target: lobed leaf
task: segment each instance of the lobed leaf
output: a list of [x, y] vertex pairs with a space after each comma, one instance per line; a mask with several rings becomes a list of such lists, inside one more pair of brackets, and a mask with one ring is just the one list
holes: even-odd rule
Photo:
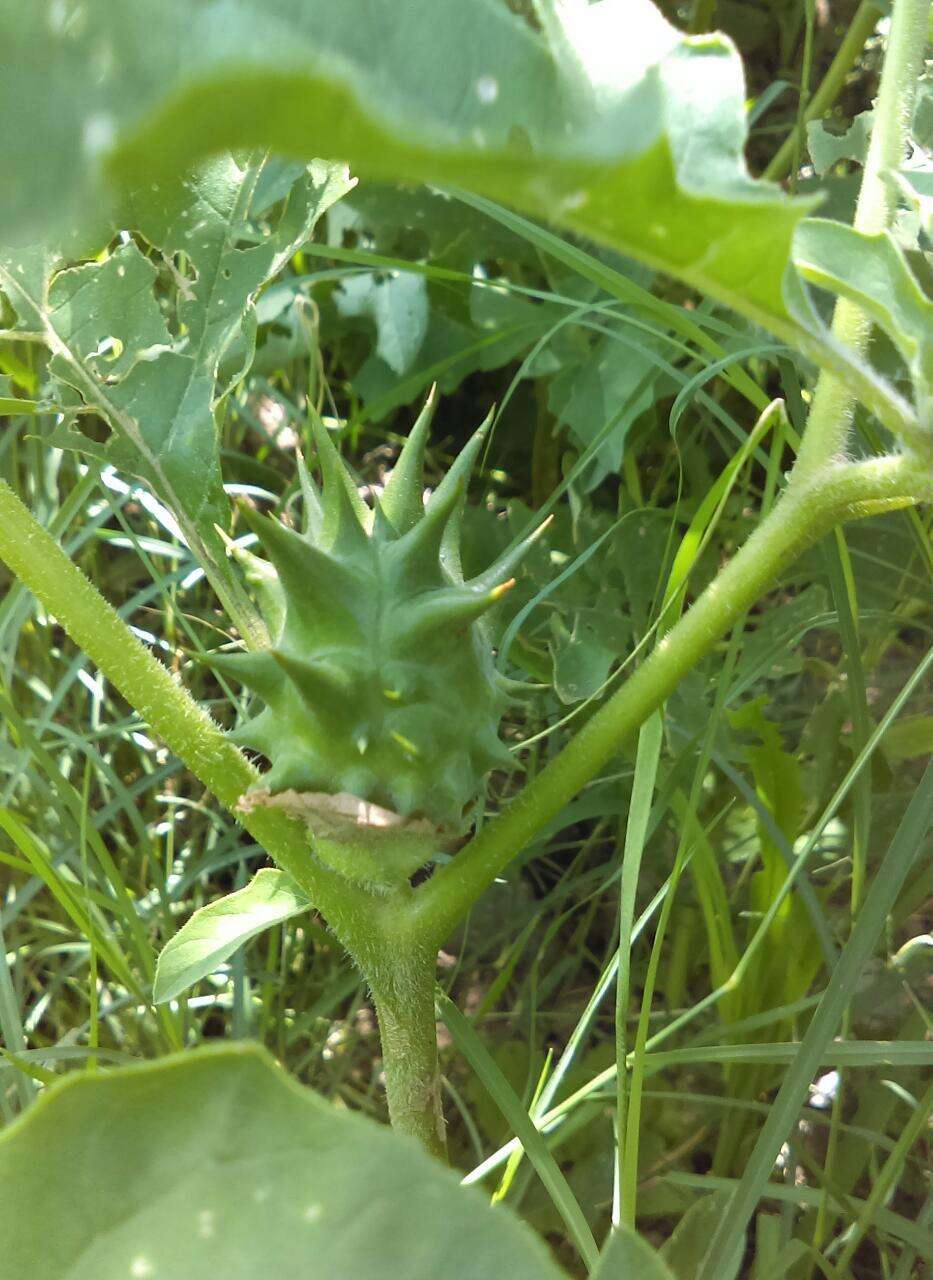
[[[684, 36], [647, 0], [613, 0], [548, 7], [545, 35], [534, 31], [497, 0], [417, 0], [400, 7], [387, 0], [205, 0], [193, 8], [184, 0], [127, 0], [115, 9], [104, 0], [61, 0], [24, 9], [12, 0], [0, 0], [0, 30], [11, 70], [0, 85], [6, 129], [0, 139], [0, 160], [8, 179], [0, 214], [0, 235], [24, 237], [38, 226], [69, 232], [125, 188], [183, 172], [197, 160], [228, 148], [260, 146], [290, 157], [346, 159], [365, 177], [450, 184], [518, 206], [680, 278], [749, 317], [850, 382], [857, 396], [893, 431], [926, 448], [914, 408], [859, 358], [832, 338], [806, 300], [793, 267], [793, 234], [812, 202], [789, 198], [773, 185], [751, 180], [743, 156], [747, 122], [741, 61], [729, 40], [721, 35]], [[394, 369], [405, 367], [417, 334], [417, 322], [400, 348], [397, 335], [380, 334]], [[419, 372], [418, 386], [445, 373], [442, 361]], [[30, 162], [37, 147], [47, 159], [41, 167]], [[377, 392], [375, 411], [386, 411]]]
[[822, 177], [840, 161], [851, 160], [863, 164], [866, 156], [874, 120], [874, 111], [866, 110], [857, 115], [846, 131], [841, 134], [836, 134], [829, 131], [822, 120], [809, 121], [806, 127], [807, 143], [815, 172]]
[[396, 272], [387, 276], [365, 273], [346, 278], [335, 293], [335, 300], [338, 312], [345, 317], [369, 317], [375, 325], [377, 335], [376, 352], [397, 378], [408, 373], [423, 343], [428, 327], [428, 302], [425, 278], [420, 275]]
[[[287, 166], [258, 156], [237, 160], [227, 154], [205, 163], [185, 176], [129, 192], [114, 210], [108, 232], [97, 231], [97, 242], [128, 226], [152, 250], [148, 256], [125, 231], [113, 251], [70, 267], [64, 255], [42, 248], [0, 252], [0, 284], [18, 318], [16, 330], [37, 335], [48, 346], [54, 389], [72, 415], [95, 412], [114, 432], [106, 446], [97, 445], [72, 426], [59, 429], [53, 443], [81, 450], [144, 479], [170, 507], [193, 551], [205, 566], [243, 630], [249, 635], [248, 608], [215, 527], [228, 525], [229, 509], [222, 482], [216, 420], [225, 395], [252, 363], [255, 333], [254, 302], [256, 295], [310, 235], [317, 219], [350, 186], [344, 170], [336, 165]], [[284, 204], [273, 219], [259, 223], [264, 179], [266, 204], [274, 196]]]

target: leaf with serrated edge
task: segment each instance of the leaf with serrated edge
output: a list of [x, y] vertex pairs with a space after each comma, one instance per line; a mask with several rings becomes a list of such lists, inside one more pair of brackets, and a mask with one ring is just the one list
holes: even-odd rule
[[[547, 35], [533, 31], [497, 0], [369, 0], [353, 5], [317, 0], [166, 0], [157, 5], [86, 0], [76, 21], [13, 0], [0, 0], [0, 25], [8, 55], [0, 96], [6, 127], [0, 141], [0, 160], [8, 178], [0, 233], [13, 237], [38, 224], [69, 230], [121, 187], [184, 171], [198, 157], [229, 147], [263, 145], [289, 156], [322, 155], [349, 160], [366, 177], [447, 183], [510, 203], [666, 271], [758, 322], [846, 380], [881, 421], [908, 440], [919, 435], [914, 408], [860, 359], [830, 336], [802, 301], [790, 254], [794, 230], [810, 205], [749, 176], [743, 154], [747, 125], [742, 64], [731, 41], [719, 34], [685, 37], [647, 0], [616, 0], [548, 7]], [[38, 148], [46, 159], [41, 167], [30, 162]]]
[[[111, 181], [140, 183], [184, 170], [198, 157], [225, 147], [264, 145], [286, 154], [347, 158], [365, 175], [454, 183], [524, 207], [680, 275], [708, 293], [789, 322], [782, 300], [782, 277], [793, 229], [808, 206], [750, 178], [742, 154], [746, 131], [742, 66], [733, 45], [719, 34], [687, 39], [647, 0], [602, 0], [600, 4], [562, 6], [551, 46], [494, 0], [416, 0], [401, 6], [386, 0], [350, 5], [321, 0], [208, 0], [193, 7], [185, 0], [164, 0], [157, 6], [87, 0], [78, 22], [51, 30], [46, 15], [4, 0], [0, 10], [16, 11], [0, 100], [9, 123], [0, 150], [10, 182], [5, 192], [6, 235], [67, 210], [74, 219], [99, 202]], [[29, 115], [29, 153], [44, 152], [43, 174], [22, 155], [16, 121], [41, 88], [43, 110]], [[102, 44], [113, 53], [107, 78], [97, 74]], [[61, 92], [68, 108], [56, 114], [49, 96]], [[46, 199], [49, 172], [56, 174], [56, 200]]]
[[[18, 328], [40, 334], [51, 352], [50, 371], [65, 399], [100, 415], [114, 433], [104, 450], [90, 442], [85, 451], [145, 479], [174, 512], [191, 547], [211, 574], [237, 621], [241, 590], [215, 530], [228, 524], [229, 510], [223, 488], [215, 417], [219, 403], [252, 361], [255, 333], [254, 298], [309, 236], [318, 217], [351, 186], [343, 166], [323, 163], [286, 167], [258, 156], [240, 161], [227, 154], [202, 164], [185, 176], [130, 192], [114, 212], [115, 226], [129, 226], [156, 251], [155, 263], [130, 239], [99, 259], [67, 267], [67, 258], [39, 249], [0, 252], [0, 285], [18, 316]], [[270, 166], [285, 173], [276, 193], [285, 204], [265, 237], [250, 222], [254, 195]], [[173, 288], [173, 307], [160, 306], [155, 291], [160, 257]], [[55, 442], [84, 450], [85, 438], [74, 428], [60, 431]]]

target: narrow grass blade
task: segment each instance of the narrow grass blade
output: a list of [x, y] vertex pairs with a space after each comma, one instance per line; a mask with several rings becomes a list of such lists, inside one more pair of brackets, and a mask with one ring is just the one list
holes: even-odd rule
[[656, 780], [663, 734], [663, 716], [657, 711], [643, 725], [639, 734], [631, 803], [625, 827], [622, 873], [620, 883], [620, 912], [616, 1009], [617, 1108], [616, 1118], [618, 1139], [617, 1146], [616, 1190], [613, 1207], [613, 1221], [616, 1226], [623, 1220], [633, 1227], [635, 1223], [624, 1214], [620, 1193], [623, 1182], [623, 1165], [627, 1116], [626, 1034], [630, 991], [632, 932], [638, 881]]
[[713, 1280], [721, 1274], [740, 1248], [749, 1219], [766, 1188], [779, 1151], [805, 1098], [810, 1082], [844, 1014], [845, 1009], [903, 883], [912, 866], [933, 816], [933, 762], [929, 764], [863, 902], [858, 919], [792, 1064], [787, 1073], [727, 1209], [713, 1236], [696, 1280]]
[[591, 1274], [599, 1261], [599, 1252], [588, 1223], [570, 1187], [537, 1128], [470, 1023], [447, 997], [438, 991], [435, 998], [439, 1014], [459, 1050], [465, 1057], [516, 1134], [552, 1200], [588, 1270]]
[[[7, 959], [2, 919], [0, 913], [0, 1031], [10, 1054], [26, 1049], [27, 1043], [23, 1028], [19, 1005]], [[35, 1086], [29, 1073], [20, 1072], [17, 1077], [17, 1088], [22, 1106], [27, 1106], [35, 1096]]]

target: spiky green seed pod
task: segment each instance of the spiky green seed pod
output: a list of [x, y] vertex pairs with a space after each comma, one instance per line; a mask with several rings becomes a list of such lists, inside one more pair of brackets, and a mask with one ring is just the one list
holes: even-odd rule
[[[498, 676], [480, 619], [510, 586], [509, 573], [527, 544], [517, 546], [476, 579], [463, 581], [459, 552], [460, 521], [466, 485], [486, 431], [477, 431], [425, 506], [423, 499], [423, 455], [433, 410], [433, 397], [418, 419], [372, 511], [362, 501], [323, 424], [314, 424], [324, 492], [320, 492], [301, 466], [306, 527], [300, 533], [244, 507], [243, 516], [259, 540], [278, 581], [249, 559], [247, 575], [263, 588], [258, 595], [272, 639], [267, 651], [213, 656], [212, 666], [237, 678], [260, 698], [264, 707], [234, 732], [236, 742], [266, 756], [271, 766], [262, 778], [261, 793], [307, 815], [312, 829], [329, 826], [336, 807], [344, 818], [349, 800], [363, 802], [361, 826], [382, 826], [383, 847], [401, 818], [403, 841], [419, 831], [427, 847], [464, 830], [490, 769], [511, 767], [511, 756], [498, 736], [498, 726], [508, 701], [507, 684]], [[370, 823], [368, 814], [388, 813]]]

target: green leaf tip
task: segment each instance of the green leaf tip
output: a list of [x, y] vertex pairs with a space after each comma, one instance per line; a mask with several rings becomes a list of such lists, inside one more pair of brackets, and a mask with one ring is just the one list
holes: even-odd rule
[[263, 868], [247, 886], [197, 910], [171, 939], [159, 955], [153, 987], [153, 1002], [159, 1004], [176, 998], [196, 982], [214, 972], [250, 939], [266, 929], [310, 909], [311, 904], [304, 893], [286, 872], [272, 868]]
[[431, 388], [424, 407], [418, 417], [401, 451], [380, 499], [379, 506], [389, 523], [400, 533], [404, 533], [416, 525], [422, 512], [423, 472], [424, 453], [437, 403], [437, 389], [435, 383]]

